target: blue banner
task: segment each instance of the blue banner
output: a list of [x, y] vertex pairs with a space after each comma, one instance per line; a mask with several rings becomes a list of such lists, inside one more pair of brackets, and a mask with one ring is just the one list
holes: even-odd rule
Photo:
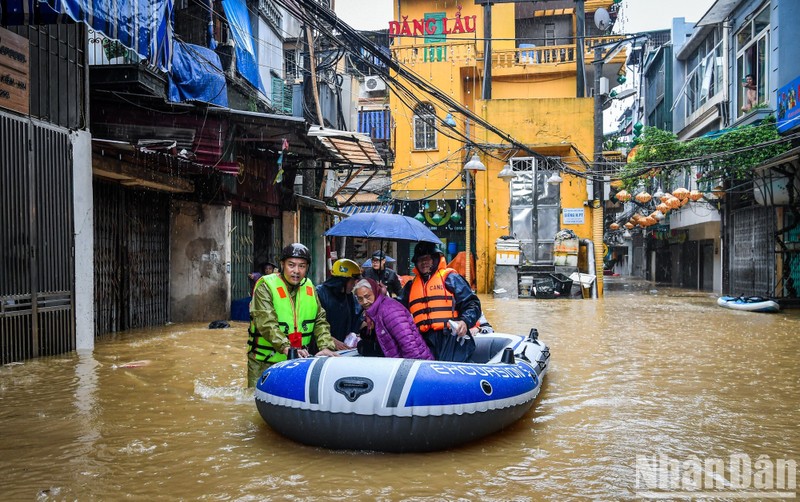
[[171, 56], [173, 33], [173, 0], [0, 0], [0, 21], [7, 25], [44, 24], [56, 24], [64, 22], [82, 22], [111, 39], [118, 40], [125, 46], [148, 60], [150, 64], [165, 71], [169, 70]]
[[227, 18], [235, 44], [236, 62], [237, 69], [241, 75], [265, 96], [267, 95], [259, 74], [249, 16], [245, 0], [222, 0], [223, 9]]
[[213, 50], [200, 46], [176, 41], [173, 47], [172, 70], [169, 76], [169, 82], [168, 99], [173, 102], [198, 101], [215, 104], [224, 107], [228, 107], [226, 80], [221, 65], [219, 57]]
[[800, 78], [799, 76], [786, 85], [777, 90], [777, 125], [778, 131], [782, 133], [790, 130], [800, 125]]

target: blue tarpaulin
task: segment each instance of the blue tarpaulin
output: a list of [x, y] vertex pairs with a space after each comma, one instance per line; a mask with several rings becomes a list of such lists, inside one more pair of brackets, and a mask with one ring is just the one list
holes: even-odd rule
[[224, 107], [228, 107], [226, 80], [222, 70], [219, 57], [213, 50], [200, 46], [176, 41], [173, 47], [172, 71], [169, 77], [169, 100], [174, 102], [199, 101], [215, 104]]
[[114, 40], [118, 40], [126, 47], [134, 51], [153, 65], [165, 71], [169, 70], [172, 46], [173, 0], [0, 0], [0, 7], [2, 14], [1, 22], [10, 25], [37, 24], [53, 24], [72, 21], [85, 23], [93, 29]]
[[240, 74], [263, 94], [267, 95], [259, 73], [253, 41], [248, 10], [244, 0], [223, 0], [222, 3], [225, 14], [231, 28], [231, 33], [235, 43], [236, 65]]

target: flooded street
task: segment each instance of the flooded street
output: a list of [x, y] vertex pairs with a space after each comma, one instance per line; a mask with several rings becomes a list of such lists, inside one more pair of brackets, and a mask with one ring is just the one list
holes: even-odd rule
[[657, 292], [610, 292], [603, 300], [495, 300], [483, 295], [484, 312], [498, 331], [527, 333], [534, 326], [552, 350], [551, 368], [534, 408], [511, 428], [455, 450], [425, 454], [392, 454], [330, 451], [298, 445], [274, 433], [262, 420], [245, 385], [245, 325], [237, 322], [230, 329], [208, 330], [205, 323], [126, 332], [99, 342], [92, 354], [72, 354], [0, 367], [0, 472], [0, 491], [4, 500], [84, 500], [157, 499], [256, 500], [272, 499], [335, 500], [368, 499], [528, 500], [637, 499], [636, 455], [663, 455], [683, 461], [692, 455], [727, 459], [731, 454], [766, 455], [773, 459], [800, 459], [800, 343], [800, 310], [763, 315], [717, 308], [714, 296], [659, 288]]

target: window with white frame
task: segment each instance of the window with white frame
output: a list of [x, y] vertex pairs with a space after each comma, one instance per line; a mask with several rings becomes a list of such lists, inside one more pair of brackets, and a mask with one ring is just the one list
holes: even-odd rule
[[736, 53], [737, 61], [736, 65], [737, 99], [737, 118], [769, 102], [768, 95], [769, 53], [770, 12], [768, 7], [764, 7], [750, 20], [745, 23], [740, 31], [736, 33]]
[[422, 103], [415, 108], [413, 119], [414, 145], [414, 150], [437, 150], [437, 136], [435, 126], [436, 116], [434, 107], [429, 103]]
[[723, 84], [722, 79], [722, 71], [723, 59], [721, 38], [718, 30], [714, 30], [703, 40], [686, 61], [687, 79], [685, 86], [685, 93], [686, 101], [685, 116], [688, 117], [697, 111], [720, 91]]

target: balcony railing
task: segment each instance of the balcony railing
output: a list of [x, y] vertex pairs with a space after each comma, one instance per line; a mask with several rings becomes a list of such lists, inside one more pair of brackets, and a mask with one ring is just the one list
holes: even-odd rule
[[457, 62], [465, 66], [476, 64], [477, 49], [475, 41], [454, 42], [437, 44], [423, 44], [408, 46], [400, 46], [392, 48], [392, 57], [399, 63], [412, 66], [418, 63], [437, 62]]
[[117, 41], [108, 38], [102, 34], [89, 29], [88, 46], [89, 65], [94, 66], [121, 65], [136, 65], [142, 62], [142, 58], [133, 51], [125, 47]]
[[[553, 45], [551, 46], [537, 46], [523, 47], [507, 50], [493, 50], [492, 58], [493, 68], [509, 68], [517, 66], [542, 65], [549, 65], [554, 66], [569, 63], [576, 63], [576, 45]], [[585, 52], [584, 61], [588, 65], [594, 58], [593, 51], [596, 45], [611, 43], [624, 39], [622, 36], [609, 36], [607, 37], [599, 37], [587, 38], [585, 42]], [[622, 53], [613, 59], [614, 62], [624, 60], [625, 54]], [[478, 52], [478, 59], [482, 59], [483, 54]]]
[[[400, 63], [413, 66], [418, 63], [439, 62], [453, 62], [468, 66], [483, 60], [483, 51], [478, 49], [476, 42], [472, 41], [457, 42], [436, 44], [423, 44], [397, 47], [392, 49], [393, 58]], [[557, 65], [576, 62], [576, 45], [554, 45], [552, 46], [538, 46], [522, 47], [514, 49], [492, 51], [492, 68], [502, 68], [523, 67], [533, 65]], [[585, 42], [585, 55], [584, 60], [587, 65], [592, 61], [594, 46], [611, 43], [624, 39], [622, 36], [588, 37]], [[624, 60], [624, 53], [620, 53], [613, 61]]]

